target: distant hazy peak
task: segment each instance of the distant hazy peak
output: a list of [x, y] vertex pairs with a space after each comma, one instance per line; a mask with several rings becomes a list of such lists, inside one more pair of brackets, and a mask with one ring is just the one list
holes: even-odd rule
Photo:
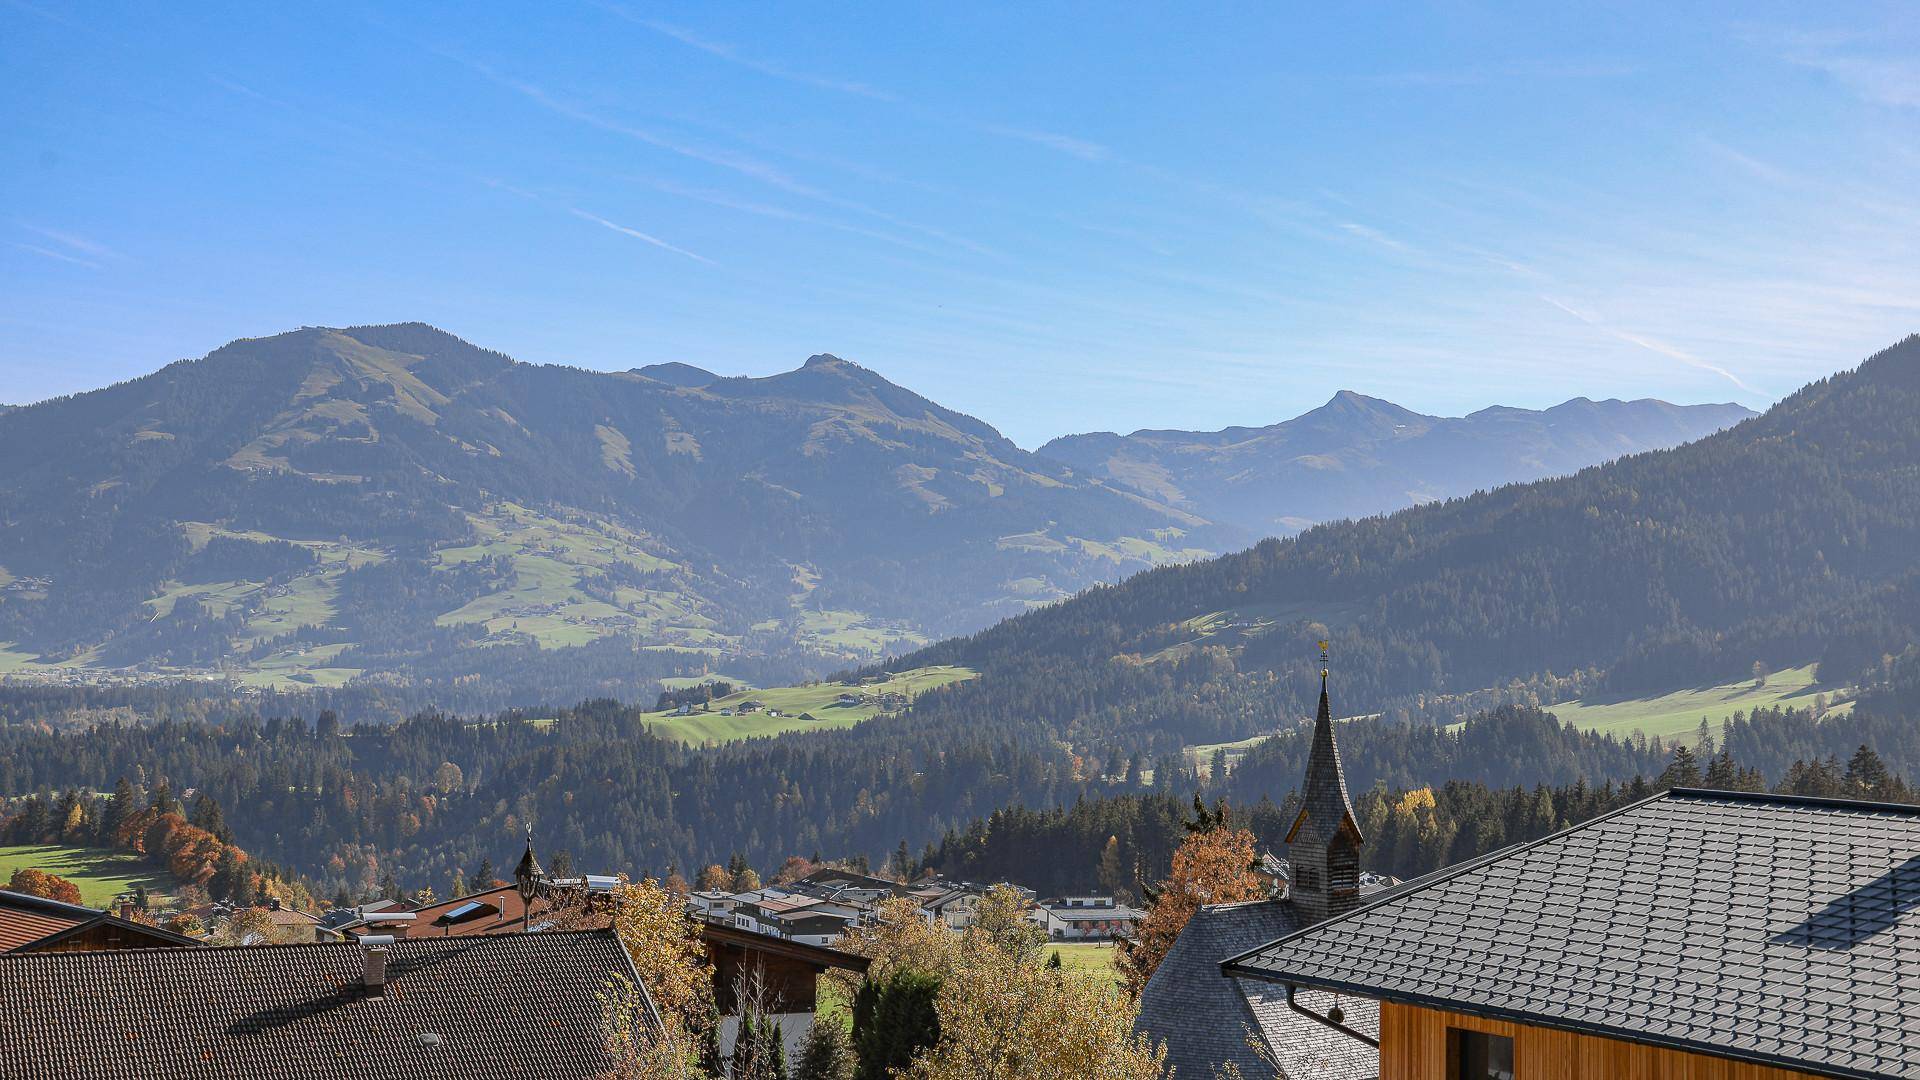
[[692, 365], [676, 361], [648, 365], [631, 369], [631, 373], [660, 382], [685, 388], [700, 388], [717, 381], [720, 377], [714, 373]]

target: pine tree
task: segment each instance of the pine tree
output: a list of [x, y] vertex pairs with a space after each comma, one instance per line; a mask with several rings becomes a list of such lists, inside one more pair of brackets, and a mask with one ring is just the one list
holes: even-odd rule
[[1862, 744], [1849, 760], [1844, 779], [1860, 794], [1880, 797], [1888, 794], [1891, 776], [1880, 756], [1871, 747]]
[[1693, 750], [1683, 744], [1673, 746], [1671, 762], [1655, 781], [1658, 786], [1665, 789], [1680, 787], [1698, 787], [1703, 779]]
[[906, 1067], [920, 1050], [939, 1041], [939, 1022], [935, 1004], [941, 983], [940, 977], [904, 969], [891, 974], [883, 983], [865, 980], [855, 998], [853, 1042], [857, 1061], [855, 1071], [856, 1080], [887, 1080], [894, 1069]]
[[852, 1080], [854, 1063], [851, 1045], [844, 1029], [834, 1016], [815, 1020], [810, 1029], [794, 1074], [794, 1080]]

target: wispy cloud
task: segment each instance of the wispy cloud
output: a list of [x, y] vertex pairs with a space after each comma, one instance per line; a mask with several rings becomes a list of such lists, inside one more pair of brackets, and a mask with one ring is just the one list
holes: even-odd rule
[[18, 249], [47, 258], [92, 269], [101, 269], [100, 264], [94, 261], [36, 245], [17, 243], [11, 245]]
[[1037, 144], [1088, 161], [1104, 161], [1113, 157], [1110, 148], [1096, 142], [1058, 133], [993, 124], [983, 125], [981, 129], [991, 134]]
[[210, 81], [231, 93], [284, 109], [292, 109], [291, 105], [285, 101], [266, 94], [250, 86], [217, 74], [208, 74]]
[[1767, 396], [1724, 366], [1710, 362], [1667, 342], [1615, 327], [1599, 316], [1579, 309], [1551, 296], [1541, 295], [1539, 299], [1606, 334], [1620, 341], [1674, 360], [1686, 365], [1718, 375], [1748, 393], [1763, 397]]
[[1560, 62], [1542, 61], [1444, 70], [1393, 72], [1361, 76], [1359, 81], [1376, 85], [1429, 87], [1472, 86], [1512, 80], [1574, 80], [1622, 78], [1638, 74], [1639, 68], [1630, 65], [1606, 62]]
[[[720, 59], [767, 76], [800, 85], [823, 89], [907, 107], [930, 117], [938, 114], [891, 92], [854, 79], [812, 73], [744, 54], [737, 46], [709, 39], [683, 27], [639, 15], [622, 5], [601, 0], [594, 5], [615, 16]], [[1029, 143], [1088, 161], [1106, 161], [1113, 157], [1111, 149], [1099, 143], [1067, 134], [1012, 125], [970, 122], [946, 115], [945, 120], [1000, 137]]]
[[1760, 35], [1763, 39], [1770, 36], [1774, 47], [1787, 62], [1821, 72], [1856, 95], [1869, 102], [1900, 107], [1920, 107], [1920, 60], [1915, 59], [1910, 48], [1890, 50], [1885, 46], [1892, 35], [1833, 32], [1788, 31]]
[[536, 84], [501, 73], [490, 66], [456, 54], [443, 52], [448, 58], [562, 116], [697, 161], [737, 173], [799, 197], [844, 210], [866, 215], [900, 228], [908, 229], [978, 254], [992, 255], [991, 249], [965, 237], [911, 221], [798, 180], [773, 165], [734, 151], [704, 146], [616, 119], [560, 96]]
[[1339, 222], [1338, 227], [1350, 234], [1398, 252], [1407, 253], [1413, 250], [1411, 246], [1372, 227], [1355, 222]]
[[21, 223], [21, 227], [74, 252], [97, 259], [107, 259], [120, 258], [119, 254], [105, 245], [86, 237], [74, 233], [25, 223]]
[[706, 39], [682, 27], [638, 15], [618, 4], [600, 2], [597, 6], [621, 18], [726, 61], [774, 78], [798, 84], [884, 101], [899, 101], [896, 95], [859, 81], [804, 72], [743, 54], [733, 45]]
[[569, 212], [582, 219], [599, 225], [607, 229], [642, 241], [667, 251], [675, 253], [709, 266], [718, 265], [714, 260], [673, 244], [643, 231], [626, 226], [579, 208], [570, 207]]

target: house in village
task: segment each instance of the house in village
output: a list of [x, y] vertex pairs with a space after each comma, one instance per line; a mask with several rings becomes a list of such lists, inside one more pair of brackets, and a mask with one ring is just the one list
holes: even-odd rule
[[[738, 1004], [743, 990], [757, 994], [764, 1009], [780, 1026], [790, 1059], [797, 1057], [812, 1022], [818, 977], [830, 969], [865, 972], [868, 960], [827, 947], [846, 923], [827, 901], [815, 896], [762, 893], [731, 894], [709, 891], [689, 896], [688, 910], [701, 920], [701, 936], [714, 967], [714, 993], [721, 1010], [720, 1047], [729, 1054], [738, 1031]], [[429, 905], [380, 904], [363, 906], [341, 929], [364, 940], [431, 941], [609, 928], [619, 879], [607, 876], [553, 877], [542, 871], [530, 838], [511, 882]]]
[[1113, 896], [1095, 895], [1073, 895], [1046, 899], [1038, 902], [1027, 916], [1044, 930], [1050, 941], [1106, 941], [1130, 937], [1142, 916], [1141, 912], [1129, 906], [1118, 903]]
[[5, 1076], [34, 1080], [147, 1080], [158, 1077], [193, 1077], [205, 1080], [363, 1080], [368, 1077], [432, 1077], [443, 1080], [539, 1077], [545, 1080], [582, 1080], [607, 1074], [617, 1063], [607, 1046], [602, 995], [617, 981], [637, 988], [635, 1022], [658, 1031], [660, 1020], [622, 945], [609, 930], [417, 940], [76, 952], [41, 951], [0, 956], [0, 1058]]
[[199, 940], [135, 921], [130, 910], [119, 915], [92, 908], [0, 889], [0, 953], [88, 951], [201, 946]]
[[1331, 1027], [1330, 996], [1348, 1003], [1349, 1028], [1355, 997], [1378, 1001], [1378, 1023], [1357, 1034], [1377, 1043], [1379, 1075], [1404, 1080], [1601, 1080], [1605, 1078], [1763, 1080], [1920, 1077], [1920, 806], [1703, 790], [1673, 790], [1542, 839], [1460, 864], [1231, 958], [1219, 970], [1230, 979], [1262, 982]]

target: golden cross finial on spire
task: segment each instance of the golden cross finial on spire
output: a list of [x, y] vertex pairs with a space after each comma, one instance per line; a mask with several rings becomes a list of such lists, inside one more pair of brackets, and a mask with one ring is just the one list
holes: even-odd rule
[[1320, 661], [1322, 665], [1322, 676], [1324, 682], [1328, 677], [1329, 649], [1330, 644], [1328, 640], [1319, 640], [1318, 644], [1320, 652]]

